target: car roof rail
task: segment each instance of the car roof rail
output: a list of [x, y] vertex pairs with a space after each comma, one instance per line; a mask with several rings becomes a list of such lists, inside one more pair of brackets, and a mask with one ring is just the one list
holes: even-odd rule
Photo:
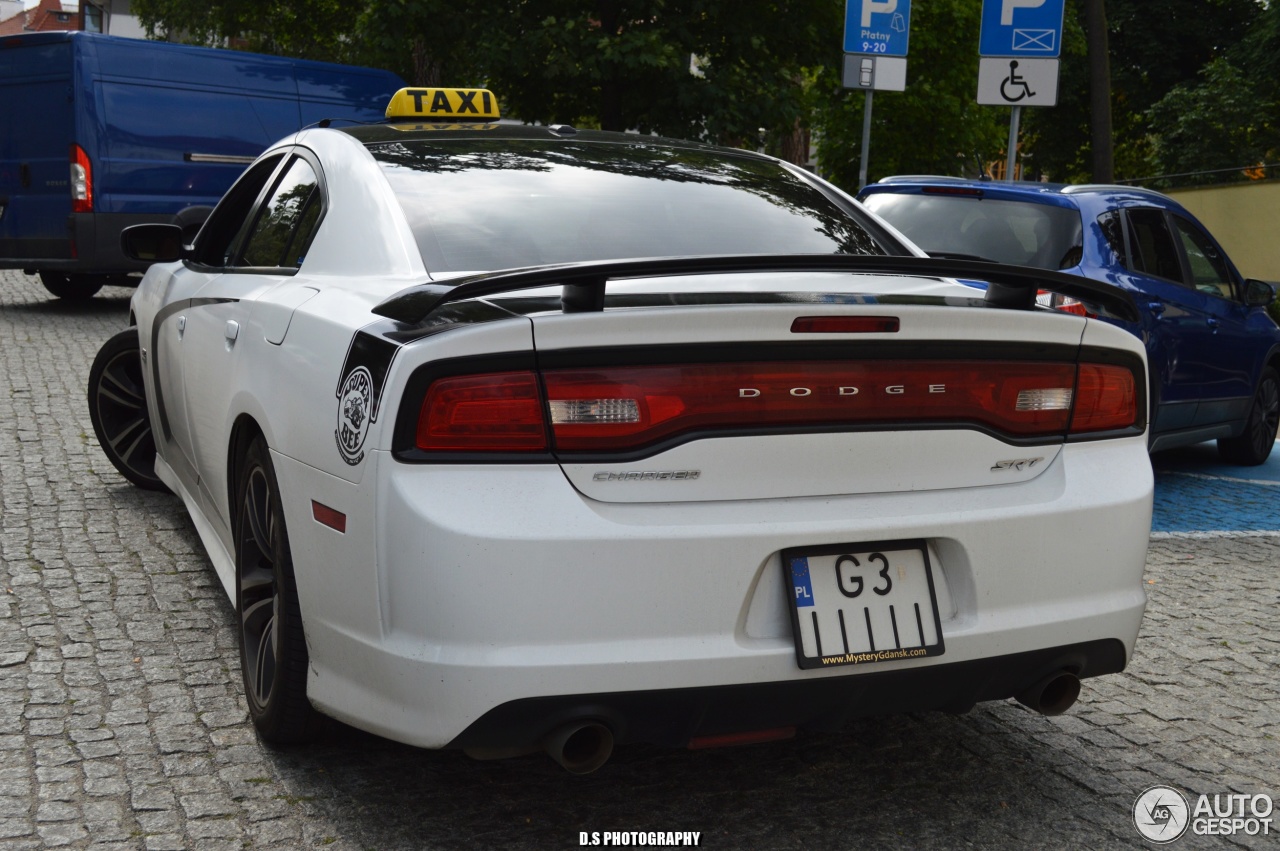
[[1067, 186], [1062, 189], [1063, 194], [1077, 194], [1111, 192], [1123, 192], [1149, 196], [1165, 200], [1170, 200], [1168, 196], [1156, 190], [1138, 186], [1118, 184], [1076, 184]]

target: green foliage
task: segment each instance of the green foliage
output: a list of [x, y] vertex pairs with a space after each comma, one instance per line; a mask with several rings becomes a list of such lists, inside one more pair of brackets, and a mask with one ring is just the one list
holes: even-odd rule
[[[1194, 86], [1199, 70], [1214, 59], [1226, 54], [1254, 31], [1264, 7], [1256, 0], [1163, 0], [1157, 5], [1148, 0], [1106, 0], [1112, 85], [1112, 105], [1116, 179], [1143, 177], [1152, 173], [1153, 139], [1148, 111], [1177, 86]], [[1037, 168], [1053, 180], [1088, 181], [1091, 173], [1088, 57], [1083, 45], [1084, 9], [1082, 0], [1067, 0], [1065, 34], [1057, 108], [1028, 110], [1027, 147]]]
[[[1206, 64], [1195, 83], [1176, 86], [1148, 111], [1153, 142], [1151, 158], [1153, 174], [1174, 174], [1217, 169], [1226, 169], [1264, 161], [1269, 156], [1268, 145], [1275, 145], [1275, 136], [1264, 118], [1275, 113], [1276, 103], [1266, 103], [1245, 74], [1223, 57]], [[1206, 175], [1181, 181], [1185, 183], [1220, 183], [1222, 176]]]
[[[990, 161], [1002, 157], [1008, 134], [1009, 110], [976, 105], [979, 33], [981, 0], [934, 0], [913, 4], [906, 92], [876, 92], [873, 97], [871, 146], [868, 161], [869, 180], [900, 173], [976, 174]], [[832, 63], [819, 79], [825, 95], [818, 112], [818, 125], [822, 134], [819, 165], [824, 174], [847, 190], [857, 190], [865, 93], [840, 90], [839, 68]]]
[[[766, 149], [796, 159], [799, 139], [810, 124], [821, 134], [820, 166], [845, 188], [856, 189], [864, 96], [839, 86], [843, 0], [478, 0], [464, 4], [413, 0], [133, 0], [132, 9], [149, 31], [197, 44], [225, 44], [269, 53], [380, 66], [418, 85], [484, 85], [496, 91], [505, 113], [525, 120], [656, 133]], [[1107, 0], [1117, 178], [1196, 170], [1280, 158], [1280, 3], [1260, 0]], [[908, 91], [876, 93], [869, 177], [900, 173], [974, 174], [1004, 156], [1010, 110], [975, 104], [980, 0], [918, 0], [913, 6]], [[1067, 0], [1058, 107], [1024, 109], [1021, 156], [1025, 174], [1069, 182], [1090, 179], [1089, 86], [1082, 0]]]

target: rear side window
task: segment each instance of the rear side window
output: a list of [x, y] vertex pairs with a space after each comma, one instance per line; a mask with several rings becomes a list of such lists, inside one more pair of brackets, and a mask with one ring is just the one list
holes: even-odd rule
[[317, 176], [308, 162], [301, 158], [295, 158], [275, 186], [269, 198], [263, 206], [247, 239], [242, 256], [242, 265], [253, 267], [282, 268], [296, 268], [301, 266], [317, 225], [322, 205]]
[[1156, 209], [1131, 209], [1126, 212], [1130, 231], [1131, 269], [1140, 272], [1182, 283], [1184, 279], [1176, 245], [1168, 227], [1163, 211]]
[[231, 265], [234, 246], [239, 244], [239, 236], [245, 232], [248, 220], [256, 202], [283, 159], [283, 153], [260, 160], [252, 165], [223, 197], [201, 230], [195, 248], [193, 261], [204, 266], [221, 267]]

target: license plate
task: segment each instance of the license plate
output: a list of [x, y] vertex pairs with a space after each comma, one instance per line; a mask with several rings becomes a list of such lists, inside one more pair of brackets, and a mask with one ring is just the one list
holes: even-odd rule
[[917, 658], [942, 655], [944, 647], [928, 551], [923, 541], [890, 541], [783, 550], [783, 575], [790, 604], [799, 667], [806, 669]]

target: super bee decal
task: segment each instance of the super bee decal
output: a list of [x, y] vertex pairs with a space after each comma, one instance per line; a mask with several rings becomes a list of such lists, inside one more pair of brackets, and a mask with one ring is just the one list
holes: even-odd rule
[[362, 330], [356, 334], [349, 349], [336, 394], [337, 401], [335, 442], [340, 455], [348, 465], [357, 465], [366, 457], [363, 448], [372, 424], [378, 421], [381, 397], [389, 367], [399, 345]]

